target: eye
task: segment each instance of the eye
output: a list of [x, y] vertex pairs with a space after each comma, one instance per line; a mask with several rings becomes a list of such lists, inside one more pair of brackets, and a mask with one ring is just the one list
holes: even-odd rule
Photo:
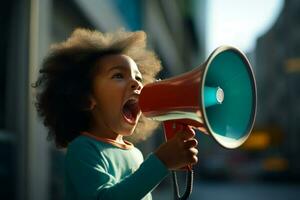
[[136, 78], [135, 79], [140, 82], [143, 83], [143, 78], [140, 76], [136, 76]]
[[124, 77], [122, 73], [118, 72], [118, 73], [113, 74], [112, 79], [123, 79]]

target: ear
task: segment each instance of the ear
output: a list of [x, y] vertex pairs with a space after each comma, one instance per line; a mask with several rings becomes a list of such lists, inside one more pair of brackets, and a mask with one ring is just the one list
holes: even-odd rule
[[89, 104], [89, 110], [93, 110], [96, 106], [96, 101], [93, 96], [90, 96], [89, 99], [90, 103]]

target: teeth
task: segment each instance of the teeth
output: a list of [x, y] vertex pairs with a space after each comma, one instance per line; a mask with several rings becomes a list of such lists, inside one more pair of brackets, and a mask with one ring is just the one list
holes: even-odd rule
[[134, 123], [136, 120], [140, 111], [139, 108], [137, 104], [138, 100], [138, 98], [137, 98], [133, 96], [133, 97], [128, 98], [123, 106], [123, 110], [122, 110], [124, 118], [130, 123]]
[[137, 99], [129, 99], [135, 103], [137, 102]]
[[125, 102], [132, 101], [132, 103], [136, 103], [138, 100], [135, 98], [130, 98]]

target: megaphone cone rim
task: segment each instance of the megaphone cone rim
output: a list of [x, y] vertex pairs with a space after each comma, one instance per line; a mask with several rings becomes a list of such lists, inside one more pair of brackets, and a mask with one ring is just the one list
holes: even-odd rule
[[[243, 52], [237, 48], [232, 46], [226, 45], [224, 45], [217, 48], [213, 51], [205, 62], [204, 65], [203, 73], [203, 77], [201, 81], [201, 88], [200, 92], [201, 100], [201, 104], [200, 109], [203, 114], [204, 125], [209, 135], [211, 135], [213, 139], [223, 147], [227, 149], [232, 149], [237, 148], [243, 144], [246, 141], [250, 134], [253, 128], [255, 120], [256, 115], [257, 101], [256, 80], [255, 79], [252, 67], [249, 61]], [[203, 94], [205, 83], [207, 72], [209, 68], [211, 63], [216, 56], [223, 52], [228, 50], [232, 50], [239, 54], [243, 60], [247, 63], [247, 69], [250, 75], [251, 82], [253, 91], [252, 90], [253, 96], [253, 103], [252, 107], [255, 108], [252, 110], [251, 117], [247, 130], [248, 130], [246, 135], [243, 138], [239, 139], [239, 143], [236, 145], [228, 146], [223, 143], [216, 138], [217, 133], [215, 133], [209, 123], [204, 104], [204, 96]]]

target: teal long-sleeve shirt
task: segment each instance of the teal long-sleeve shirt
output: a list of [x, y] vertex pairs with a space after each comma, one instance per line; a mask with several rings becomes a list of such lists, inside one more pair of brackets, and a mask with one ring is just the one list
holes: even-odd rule
[[169, 172], [163, 163], [154, 154], [150, 154], [143, 162], [143, 157], [141, 153], [137, 148], [133, 147], [129, 149], [125, 149], [85, 136], [81, 135], [69, 144], [67, 151], [65, 163], [65, 176], [66, 198], [68, 200], [141, 200], [152, 200], [151, 191], [166, 177]]

